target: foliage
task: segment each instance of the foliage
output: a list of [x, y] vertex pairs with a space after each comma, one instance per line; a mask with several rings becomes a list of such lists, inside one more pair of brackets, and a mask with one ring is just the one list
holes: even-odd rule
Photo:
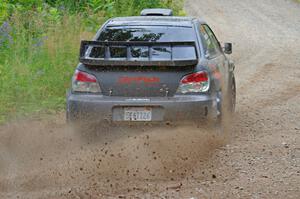
[[78, 60], [79, 41], [82, 39], [91, 39], [95, 32], [106, 19], [113, 16], [134, 15], [139, 13], [141, 9], [148, 7], [173, 7], [178, 14], [181, 8], [180, 0], [178, 5], [175, 1], [165, 0], [53, 0], [0, 0], [0, 123], [8, 118], [19, 116], [41, 111], [50, 110], [62, 110], [65, 105], [65, 95], [66, 91], [69, 86], [71, 77]]
[[79, 15], [83, 16], [84, 23], [87, 28], [94, 30], [98, 28], [99, 24], [108, 18], [115, 16], [123, 16], [138, 15], [141, 10], [145, 8], [152, 8], [156, 7], [167, 8], [172, 8], [176, 14], [182, 14], [182, 0], [0, 0], [0, 24], [7, 18], [12, 15], [14, 11], [25, 12], [32, 11], [41, 13], [42, 12], [46, 12], [54, 18], [58, 18], [63, 15]]
[[[1, 33], [2, 43], [0, 49], [0, 114], [0, 120], [8, 116], [24, 115], [26, 113], [44, 110], [63, 108], [64, 104], [65, 91], [69, 85], [70, 78], [72, 74], [74, 65], [76, 67], [78, 50], [78, 41], [83, 38], [84, 33], [80, 24], [81, 18], [64, 16], [59, 23], [49, 20], [45, 20], [38, 14], [32, 13], [21, 14], [17, 13], [12, 16], [9, 22], [4, 23], [1, 28]], [[88, 33], [86, 37], [91, 37]], [[25, 16], [28, 20], [24, 21]]]

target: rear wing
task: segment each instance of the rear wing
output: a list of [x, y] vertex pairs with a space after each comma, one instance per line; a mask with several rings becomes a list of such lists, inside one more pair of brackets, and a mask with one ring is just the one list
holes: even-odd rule
[[82, 41], [81, 44], [79, 61], [84, 64], [88, 65], [99, 66], [190, 66], [198, 64], [198, 56], [195, 42], [155, 42], [133, 41], [124, 42], [116, 41]]

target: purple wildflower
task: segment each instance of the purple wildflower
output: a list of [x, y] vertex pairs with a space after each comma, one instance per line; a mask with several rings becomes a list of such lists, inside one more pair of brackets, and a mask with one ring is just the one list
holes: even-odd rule
[[58, 8], [59, 11], [65, 11], [66, 9], [64, 5], [60, 5]]
[[10, 34], [11, 30], [11, 27], [7, 21], [5, 21], [0, 27], [0, 47], [5, 43], [11, 43], [13, 42], [12, 37]]
[[36, 38], [34, 40], [33, 46], [38, 47], [39, 47], [43, 46], [44, 42], [48, 37], [46, 36], [42, 36], [44, 37]]

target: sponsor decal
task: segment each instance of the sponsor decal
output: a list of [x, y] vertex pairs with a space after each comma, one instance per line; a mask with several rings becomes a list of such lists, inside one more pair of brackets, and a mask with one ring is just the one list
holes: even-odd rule
[[158, 83], [160, 82], [160, 78], [156, 77], [147, 77], [143, 76], [133, 77], [123, 76], [125, 77], [121, 77], [118, 79], [118, 83], [123, 84], [131, 84], [135, 83], [138, 84], [143, 83], [147, 84], [152, 83]]

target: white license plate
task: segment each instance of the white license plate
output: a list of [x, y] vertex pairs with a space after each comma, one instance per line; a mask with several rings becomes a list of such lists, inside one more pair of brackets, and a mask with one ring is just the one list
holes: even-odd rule
[[127, 121], [151, 121], [152, 119], [152, 110], [151, 108], [143, 107], [127, 107], [125, 108], [124, 109], [124, 120]]

